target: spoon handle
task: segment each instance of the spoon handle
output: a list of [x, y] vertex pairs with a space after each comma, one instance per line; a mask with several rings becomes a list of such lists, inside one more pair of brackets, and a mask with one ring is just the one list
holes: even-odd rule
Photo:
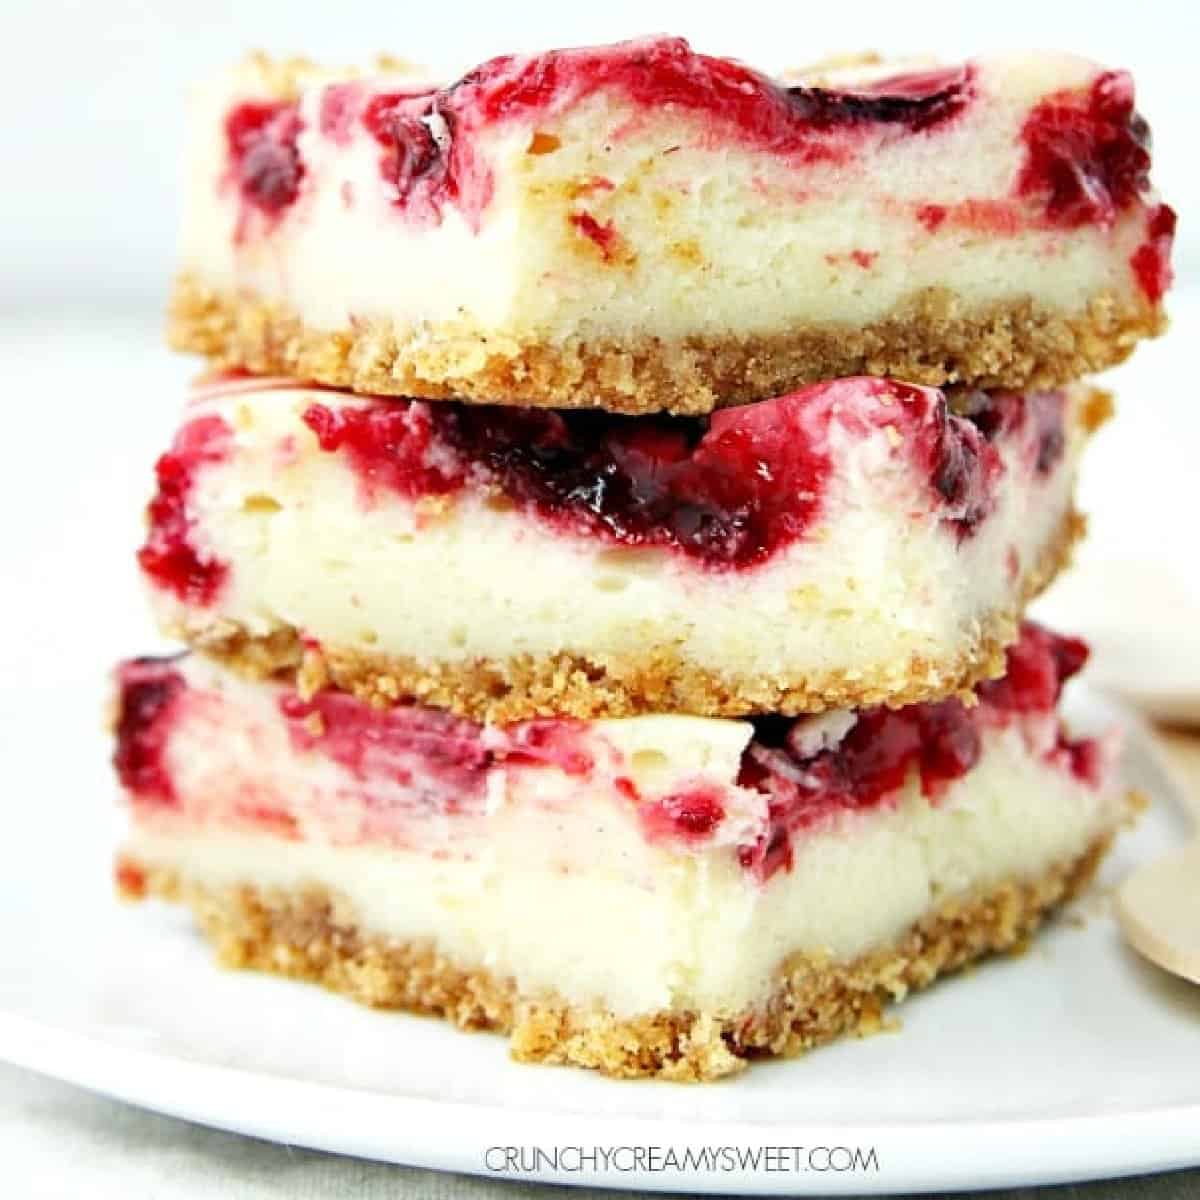
[[1200, 732], [1187, 732], [1175, 730], [1154, 730], [1153, 737], [1159, 763], [1174, 785], [1173, 791], [1190, 815], [1197, 833], [1200, 833]]
[[1125, 881], [1117, 896], [1117, 916], [1129, 942], [1146, 957], [1183, 978], [1200, 983], [1200, 843], [1199, 839], [1168, 857], [1143, 867]]

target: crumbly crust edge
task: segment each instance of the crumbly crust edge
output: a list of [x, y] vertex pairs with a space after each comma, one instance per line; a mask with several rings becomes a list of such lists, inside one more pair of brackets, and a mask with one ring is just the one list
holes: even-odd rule
[[437, 1015], [464, 1029], [483, 1029], [509, 1034], [511, 1055], [519, 1061], [563, 1064], [594, 1069], [619, 1078], [652, 1077], [693, 1082], [714, 1080], [742, 1071], [750, 1060], [767, 1056], [794, 1057], [845, 1034], [867, 1035], [885, 1028], [884, 1006], [985, 955], [1021, 950], [1046, 916], [1085, 888], [1110, 845], [1113, 833], [1099, 835], [1081, 855], [1029, 879], [1009, 880], [976, 895], [942, 901], [893, 944], [846, 963], [795, 954], [781, 966], [774, 989], [760, 1004], [738, 1014], [668, 1010], [621, 1019], [600, 1007], [579, 1007], [553, 995], [522, 996], [512, 981], [484, 970], [456, 965], [427, 943], [390, 940], [359, 929], [338, 898], [317, 887], [302, 891], [264, 891], [251, 884], [214, 889], [192, 883], [170, 870], [127, 858], [117, 860], [117, 887], [126, 899], [156, 896], [189, 905], [222, 966], [260, 970], [314, 982], [371, 1006]]
[[868, 326], [807, 326], [766, 335], [688, 338], [671, 342], [649, 336], [633, 340], [565, 338], [531, 341], [462, 323], [403, 327], [387, 319], [357, 318], [348, 327], [333, 331], [311, 328], [283, 304], [208, 288], [192, 273], [178, 276], [169, 307], [168, 338], [174, 349], [202, 354], [217, 368], [243, 368], [257, 374], [281, 375], [363, 393], [567, 408], [595, 406], [630, 415], [662, 411], [700, 415], [721, 406], [772, 398], [807, 383], [856, 374], [884, 375], [924, 384], [1023, 389], [1059, 386], [1123, 361], [1141, 338], [1158, 335], [1167, 325], [1162, 309], [1110, 293], [1094, 296], [1083, 312], [1069, 313], [1041, 308], [1030, 297], [972, 312], [948, 289], [929, 290], [916, 296], [906, 310]]
[[988, 615], [954, 657], [944, 662], [917, 656], [880, 664], [874, 672], [831, 672], [818, 677], [762, 676], [728, 678], [684, 658], [673, 647], [651, 646], [635, 656], [620, 659], [572, 653], [452, 662], [433, 662], [330, 646], [313, 649], [291, 625], [257, 637], [227, 619], [166, 630], [244, 677], [257, 680], [295, 673], [300, 692], [308, 697], [329, 683], [379, 707], [410, 699], [477, 720], [504, 723], [538, 717], [569, 717], [585, 720], [668, 712], [717, 717], [738, 717], [756, 713], [797, 714], [884, 704], [895, 707], [969, 693], [978, 682], [1003, 674], [1006, 647], [1015, 640], [1024, 607], [1065, 568], [1086, 527], [1086, 519], [1073, 509], [1024, 582], [1016, 607]]

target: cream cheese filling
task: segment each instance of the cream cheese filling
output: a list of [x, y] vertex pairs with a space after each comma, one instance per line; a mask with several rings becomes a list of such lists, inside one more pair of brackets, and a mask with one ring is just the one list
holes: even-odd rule
[[[250, 67], [215, 82], [197, 95], [181, 252], [182, 267], [206, 286], [283, 303], [314, 330], [341, 330], [365, 319], [390, 320], [404, 336], [444, 344], [457, 355], [516, 354], [521, 345], [570, 337], [619, 339], [767, 336], [805, 326], [866, 325], [898, 314], [923, 289], [946, 289], [966, 313], [1031, 299], [1044, 308], [1079, 315], [1101, 293], [1136, 294], [1129, 258], [1143, 239], [1150, 196], [1105, 228], [1051, 229], [1012, 195], [1025, 153], [1020, 130], [1032, 107], [1050, 93], [1087, 86], [1100, 68], [1069, 56], [1034, 55], [977, 63], [976, 97], [956, 120], [919, 136], [896, 136], [890, 129], [866, 134], [850, 162], [794, 164], [733, 141], [712, 146], [686, 117], [642, 110], [602, 92], [558, 115], [535, 115], [472, 133], [472, 154], [491, 175], [491, 196], [478, 222], [447, 201], [435, 220], [415, 220], [397, 205], [380, 173], [381, 146], [357, 123], [340, 143], [321, 133], [322, 81], [301, 93], [299, 149], [306, 169], [301, 196], [280, 219], [242, 229], [241, 198], [227, 179], [224, 115], [239, 102], [273, 95], [269, 80]], [[579, 229], [580, 213], [615, 231], [615, 249], [606, 254]], [[917, 215], [931, 203], [961, 214], [933, 229]], [[387, 76], [363, 81], [367, 94], [413, 84]], [[536, 132], [559, 139], [554, 153], [529, 153]]]
[[908, 672], [912, 660], [951, 664], [976, 647], [984, 623], [1017, 610], [1026, 581], [1058, 538], [1070, 511], [1077, 460], [1085, 437], [1078, 419], [1068, 413], [1066, 455], [1044, 478], [1031, 471], [1031, 429], [1001, 444], [1007, 467], [997, 486], [995, 509], [971, 536], [959, 541], [924, 476], [885, 428], [855, 436], [833, 425], [832, 469], [818, 527], [754, 569], [711, 570], [673, 551], [625, 548], [558, 528], [475, 489], [415, 502], [379, 487], [369, 499], [343, 455], [321, 451], [301, 416], [310, 403], [329, 403], [329, 393], [280, 388], [242, 397], [235, 393], [196, 405], [188, 415], [219, 414], [235, 431], [227, 461], [203, 468], [189, 497], [193, 540], [204, 553], [230, 565], [229, 575], [211, 606], [186, 605], [159, 586], [150, 591], [163, 626], [203, 642], [234, 625], [257, 637], [292, 627], [332, 649], [405, 658], [432, 665], [572, 655], [635, 668], [652, 654], [677, 658], [734, 685], [749, 678], [785, 686], [807, 677]]
[[[522, 994], [553, 992], [575, 1004], [598, 1004], [623, 1017], [671, 1008], [731, 1014], [765, 1000], [780, 962], [798, 952], [845, 961], [893, 941], [937, 903], [1015, 878], [1029, 878], [1078, 856], [1117, 820], [1113, 800], [1030, 758], [1018, 734], [992, 735], [980, 763], [934, 807], [910, 788], [898, 806], [854, 815], [797, 843], [793, 867], [760, 887], [742, 871], [727, 850], [700, 855], [675, 854], [634, 842], [614, 828], [587, 833], [588, 862], [563, 871], [556, 852], [564, 831], [535, 811], [492, 836], [487, 850], [472, 859], [436, 858], [414, 851], [284, 841], [265, 835], [137, 823], [126, 848], [139, 862], [175, 869], [185, 880], [211, 887], [241, 884], [295, 890], [315, 883], [338, 895], [365, 932], [403, 940], [430, 940], [455, 963], [514, 978]], [[645, 869], [629, 870], [632, 855]]]
[[[484, 796], [463, 798], [456, 812], [430, 801], [419, 758], [400, 778], [381, 770], [361, 774], [325, 754], [297, 750], [277, 703], [279, 688], [248, 683], [193, 655], [180, 664], [188, 689], [170, 727], [165, 761], [176, 793], [174, 805], [135, 802], [127, 852], [144, 865], [174, 869], [187, 881], [211, 887], [247, 884], [263, 889], [327, 888], [365, 932], [404, 941], [431, 941], [456, 964], [514, 978], [523, 994], [552, 991], [576, 1004], [601, 1004], [620, 1016], [685, 1007], [731, 1015], [766, 998], [779, 963], [796, 952], [844, 961], [888, 944], [938, 903], [1013, 879], [1031, 878], [1079, 856], [1120, 818], [1114, 791], [1087, 785], [1037, 752], [1038, 723], [985, 728], [979, 762], [931, 803], [913, 777], [889, 803], [835, 814], [793, 835], [793, 864], [762, 880], [740, 865], [736, 848], [768, 828], [767, 796], [735, 783], [751, 727], [745, 722], [668, 715], [589, 723], [578, 730], [596, 765], [582, 777], [551, 766], [501, 765], [491, 769]], [[717, 789], [726, 813], [712, 838], [693, 840], [647, 836], [638, 809], [669, 793], [698, 783]], [[290, 836], [270, 834], [236, 819], [247, 803], [256, 811], [279, 809], [295, 818]], [[848, 721], [825, 716], [809, 730], [824, 743], [842, 737]], [[372, 813], [385, 815], [373, 830], [362, 824]]]

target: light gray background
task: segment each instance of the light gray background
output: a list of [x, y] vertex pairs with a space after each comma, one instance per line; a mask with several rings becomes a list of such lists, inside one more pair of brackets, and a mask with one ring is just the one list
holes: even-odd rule
[[[459, 70], [496, 52], [607, 40], [659, 31], [685, 34], [699, 50], [736, 55], [767, 69], [796, 65], [839, 51], [864, 49], [954, 56], [1033, 46], [1071, 49], [1136, 72], [1141, 107], [1156, 129], [1158, 184], [1182, 215], [1176, 261], [1182, 289], [1190, 289], [1200, 263], [1200, 100], [1200, 4], [1181, 2], [1006, 0], [999, 4], [894, 2], [722, 3], [597, 0], [587, 3], [405, 3], [356, 0], [307, 4], [277, 0], [72, 3], [67, 0], [0, 0], [0, 318], [92, 329], [121, 309], [152, 331], [165, 295], [171, 263], [185, 85], [254, 47], [337, 62], [358, 60], [383, 50]], [[16, 1197], [103, 1196], [516, 1196], [518, 1187], [369, 1164], [259, 1143], [141, 1112], [14, 1069], [0, 1067], [0, 1193]], [[1150, 1196], [1164, 1200], [1200, 1195], [1200, 1174], [1063, 1189], [1064, 1197]], [[0, 513], [4, 539], [35, 539], [62, 516], [40, 506]], [[89, 405], [120, 392], [120, 378], [105, 377]], [[26, 458], [16, 472], [32, 478], [39, 464]], [[146, 445], [160, 441], [160, 430], [150, 430]], [[569, 1195], [549, 1188], [537, 1196]]]

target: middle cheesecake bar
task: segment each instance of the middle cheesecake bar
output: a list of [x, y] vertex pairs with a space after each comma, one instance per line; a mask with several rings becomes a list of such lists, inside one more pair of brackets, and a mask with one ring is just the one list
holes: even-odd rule
[[1077, 459], [1087, 435], [1108, 413], [1108, 397], [1083, 387], [1043, 393], [944, 393], [886, 379], [846, 378], [699, 419], [356, 397], [293, 383], [225, 375], [198, 384], [172, 448], [159, 460], [149, 531], [139, 557], [165, 628], [243, 670], [263, 676], [306, 663], [314, 678], [381, 702], [406, 696], [487, 721], [683, 712], [699, 715], [788, 714], [939, 699], [999, 673], [1023, 606], [1061, 567], [1081, 523], [1072, 502]]

